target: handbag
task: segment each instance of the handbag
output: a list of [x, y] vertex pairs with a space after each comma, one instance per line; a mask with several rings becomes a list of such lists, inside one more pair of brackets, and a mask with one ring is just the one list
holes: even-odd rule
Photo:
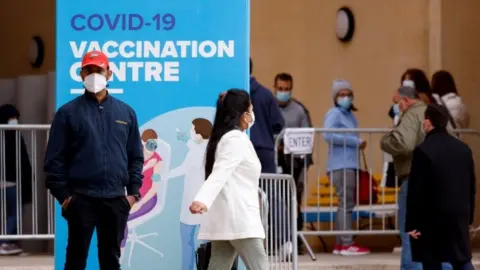
[[[365, 168], [358, 171], [359, 175], [359, 182], [354, 194], [355, 201], [357, 201], [357, 193], [358, 195], [358, 203], [361, 205], [369, 205], [370, 203], [375, 204], [378, 202], [378, 188], [377, 183], [370, 174], [368, 170], [368, 167], [365, 153], [362, 149], [361, 154], [364, 167]], [[371, 196], [371, 201], [369, 200]]]

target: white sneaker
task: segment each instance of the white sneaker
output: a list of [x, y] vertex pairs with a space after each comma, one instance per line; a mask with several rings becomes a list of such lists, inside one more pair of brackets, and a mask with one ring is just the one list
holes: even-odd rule
[[293, 246], [292, 242], [288, 241], [279, 249], [279, 255], [283, 261], [289, 261], [293, 253]]
[[23, 252], [23, 250], [16, 245], [14, 244], [7, 244], [5, 243], [0, 245], [0, 255], [14, 255], [19, 254]]
[[367, 248], [361, 247], [353, 243], [352, 245], [348, 246], [343, 246], [341, 251], [340, 252], [341, 255], [346, 256], [352, 256], [365, 255], [370, 253], [370, 250]]

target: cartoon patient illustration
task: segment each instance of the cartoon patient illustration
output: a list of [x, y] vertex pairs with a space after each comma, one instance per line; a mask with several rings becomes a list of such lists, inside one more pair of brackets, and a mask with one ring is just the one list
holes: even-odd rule
[[121, 243], [122, 255], [128, 238], [128, 223], [145, 215], [154, 209], [158, 201], [157, 192], [158, 189], [156, 185], [161, 179], [160, 176], [160, 171], [162, 167], [163, 161], [159, 154], [156, 152], [158, 135], [153, 129], [147, 129], [141, 134], [142, 145], [143, 143], [144, 158], [143, 175], [144, 177], [142, 185], [140, 189], [141, 199], [132, 208], [128, 220], [124, 238]]
[[197, 118], [192, 121], [192, 125], [189, 139], [185, 133], [178, 132], [177, 138], [182, 141], [187, 142], [187, 146], [189, 150], [182, 164], [178, 167], [170, 171], [169, 178], [173, 178], [179, 176], [184, 175], [184, 188], [182, 205], [180, 217], [180, 229], [182, 248], [182, 270], [191, 270], [195, 269], [195, 262], [196, 236], [201, 220], [201, 215], [194, 215], [190, 213], [189, 206], [205, 180], [205, 176], [203, 162], [208, 141], [211, 135], [212, 129], [212, 125], [209, 120], [202, 118]]

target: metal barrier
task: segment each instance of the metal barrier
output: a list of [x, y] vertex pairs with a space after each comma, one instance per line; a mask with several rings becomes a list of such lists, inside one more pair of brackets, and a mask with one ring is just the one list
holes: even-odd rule
[[[55, 201], [45, 188], [43, 173], [43, 162], [50, 125], [0, 125], [0, 241], [25, 240], [49, 240], [54, 239], [54, 211]], [[262, 208], [261, 212], [267, 236], [265, 243], [265, 247], [269, 257], [270, 269], [298, 270], [296, 226], [297, 209], [296, 190], [293, 177], [289, 175], [273, 174], [262, 174], [260, 181], [259, 196]]]
[[266, 237], [265, 246], [267, 254], [269, 257], [269, 269], [298, 270], [297, 239], [297, 204], [295, 183], [291, 175], [281, 174], [261, 174], [259, 195], [262, 219], [266, 232]]
[[[391, 129], [335, 129], [315, 128], [313, 158], [315, 171], [313, 181], [307, 182], [307, 173], [298, 168], [307, 167], [307, 160], [304, 155], [285, 155], [279, 151], [283, 137], [283, 132], [276, 138], [276, 162], [280, 172], [291, 174], [295, 179], [298, 191], [304, 190], [297, 195], [299, 199], [301, 222], [307, 227], [299, 229], [297, 233], [312, 259], [317, 259], [304, 236], [317, 236], [326, 251], [327, 247], [323, 236], [335, 236], [339, 237], [363, 235], [395, 235], [399, 234], [398, 217], [398, 201], [400, 189], [399, 179], [395, 176], [393, 182], [386, 183], [386, 177], [388, 157], [380, 148], [380, 138]], [[347, 134], [357, 133], [366, 143], [362, 159], [362, 151], [357, 148], [351, 148], [347, 151], [357, 149], [353, 155], [359, 158], [362, 170], [340, 170], [333, 174], [325, 170], [328, 152], [332, 150], [333, 138], [332, 134]], [[376, 192], [371, 191], [368, 200], [360, 202], [359, 185], [360, 179], [367, 177], [370, 191], [376, 186]], [[468, 138], [471, 134], [477, 139], [480, 134], [474, 130], [456, 130], [461, 139], [465, 141], [472, 147], [472, 141]], [[349, 143], [345, 138], [339, 145], [337, 136], [335, 140], [338, 156], [343, 157]], [[337, 160], [337, 162], [351, 163], [351, 160]], [[477, 141], [475, 147], [480, 148], [480, 141]], [[350, 220], [353, 224], [348, 226]], [[474, 149], [474, 153], [480, 153]], [[312, 169], [309, 176], [313, 174]], [[350, 193], [353, 192], [353, 199]]]
[[[46, 191], [43, 179], [43, 159], [48, 135], [49, 125], [0, 125], [0, 241], [25, 240], [46, 240], [54, 238], [54, 200]], [[42, 246], [38, 244], [37, 248], [29, 248], [38, 251], [45, 251]]]

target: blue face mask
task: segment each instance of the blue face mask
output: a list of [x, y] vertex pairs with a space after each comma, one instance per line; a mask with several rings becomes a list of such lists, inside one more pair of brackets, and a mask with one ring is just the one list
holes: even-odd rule
[[337, 105], [344, 109], [350, 109], [350, 108], [352, 105], [352, 98], [347, 96], [343, 97], [339, 97], [337, 100]]
[[393, 107], [393, 111], [395, 115], [399, 115], [400, 113], [400, 111], [399, 104], [394, 104]]
[[286, 102], [290, 100], [291, 96], [291, 91], [277, 91], [276, 93], [276, 97], [278, 101], [282, 102]]

